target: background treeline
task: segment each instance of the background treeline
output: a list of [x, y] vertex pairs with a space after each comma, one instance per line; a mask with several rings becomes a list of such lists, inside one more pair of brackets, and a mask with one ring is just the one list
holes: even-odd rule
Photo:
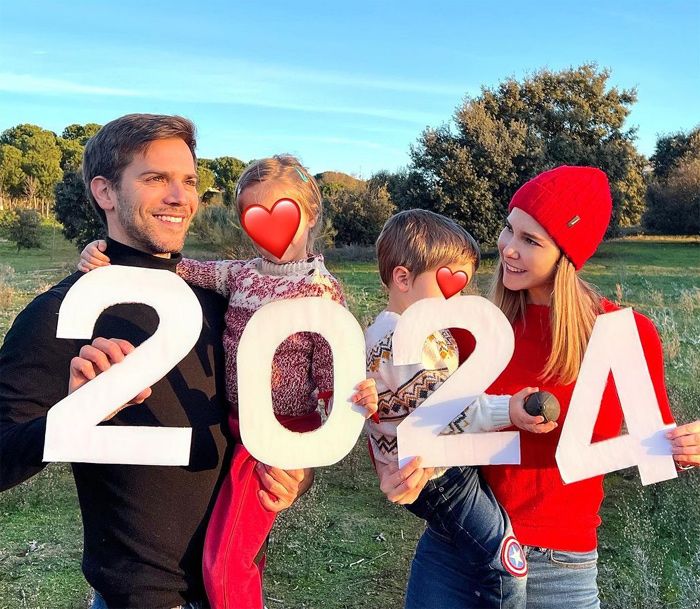
[[[654, 154], [648, 159], [635, 150], [636, 128], [623, 126], [637, 98], [636, 91], [609, 86], [610, 72], [591, 64], [556, 72], [543, 70], [519, 80], [509, 78], [492, 88], [483, 87], [479, 96], [465, 97], [448, 122], [424, 129], [410, 149], [410, 164], [396, 172], [380, 171], [366, 180], [331, 171], [316, 175], [324, 197], [323, 245], [329, 247], [353, 244], [369, 245], [375, 240], [384, 221], [397, 209], [420, 207], [446, 214], [461, 222], [482, 244], [493, 244], [502, 225], [509, 199], [517, 187], [539, 172], [560, 164], [593, 165], [605, 170], [610, 179], [615, 204], [610, 236], [639, 229], [652, 233], [688, 235], [700, 233], [700, 125], [689, 131], [659, 136]], [[0, 136], [0, 226], [10, 237], [30, 234], [38, 216], [59, 220], [65, 236], [81, 246], [104, 231], [87, 203], [79, 173], [83, 146], [99, 128], [98, 124], [68, 125], [60, 135], [28, 123], [7, 129]], [[232, 156], [197, 160], [203, 209], [193, 229], [202, 237], [212, 241], [223, 255], [243, 255], [248, 246], [239, 229], [233, 207], [236, 182], [247, 163]], [[24, 237], [18, 247], [31, 247], [31, 237]]]

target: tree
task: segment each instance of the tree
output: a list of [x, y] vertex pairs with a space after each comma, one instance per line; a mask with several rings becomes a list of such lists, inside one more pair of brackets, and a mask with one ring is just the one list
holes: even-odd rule
[[644, 216], [644, 226], [651, 231], [669, 234], [700, 234], [700, 127], [696, 127], [687, 134], [681, 132], [659, 138], [657, 142], [655, 152], [651, 159], [653, 166], [653, 173], [649, 181], [647, 192], [647, 210]]
[[391, 201], [385, 186], [374, 186], [362, 181], [360, 186], [352, 188], [326, 188], [326, 195], [324, 199], [324, 207], [327, 211], [333, 227], [336, 231], [335, 240], [336, 244], [352, 244], [369, 245], [375, 242], [384, 223], [395, 212], [395, 206]]
[[452, 123], [425, 130], [412, 148], [410, 165], [388, 188], [401, 208], [422, 207], [450, 216], [463, 223], [480, 242], [493, 243], [502, 226], [509, 200], [520, 185], [542, 171], [562, 164], [595, 166], [605, 170], [610, 180], [614, 204], [613, 229], [639, 223], [644, 205], [644, 187], [641, 171], [644, 159], [634, 150], [635, 129], [622, 129], [636, 96], [636, 91], [608, 87], [609, 70], [599, 70], [595, 64], [586, 65], [557, 72], [542, 70], [520, 81], [511, 78], [492, 88], [484, 87], [478, 97], [466, 99], [455, 111]]
[[668, 177], [672, 170], [685, 161], [700, 157], [700, 125], [687, 133], [681, 132], [661, 137], [657, 141], [654, 153], [650, 159], [653, 167], [654, 177], [658, 180], [664, 180]]
[[54, 213], [63, 226], [62, 231], [65, 237], [76, 244], [80, 249], [95, 239], [104, 238], [106, 230], [99, 217], [88, 200], [83, 180], [78, 172], [68, 171], [63, 175], [63, 180], [56, 185], [55, 194]]
[[60, 166], [63, 171], [70, 170], [76, 171], [80, 169], [84, 147], [78, 140], [59, 137], [57, 140], [57, 144], [61, 152], [61, 159]]
[[60, 165], [62, 156], [56, 140], [56, 136], [53, 132], [45, 130], [35, 125], [27, 124], [22, 124], [6, 130], [0, 135], [0, 144], [5, 144], [13, 146], [22, 152], [22, 172], [38, 181], [37, 196], [47, 200], [52, 196], [55, 185], [61, 178], [62, 172]]
[[234, 157], [228, 156], [224, 156], [209, 161], [209, 168], [215, 173], [215, 184], [224, 194], [224, 201], [226, 205], [232, 205], [235, 198], [235, 190], [238, 179], [243, 172], [246, 166], [244, 162]]
[[198, 183], [198, 194], [201, 196], [208, 190], [215, 185], [216, 176], [210, 166], [211, 161], [207, 159], [197, 159]]
[[14, 146], [7, 144], [0, 144], [0, 191], [8, 194], [13, 197], [23, 196], [26, 177], [22, 169], [22, 152]]
[[77, 141], [80, 145], [84, 147], [88, 139], [95, 135], [100, 130], [101, 125], [94, 123], [88, 123], [84, 125], [76, 124], [68, 125], [63, 131], [61, 137], [66, 140]]
[[17, 211], [15, 221], [9, 226], [9, 239], [17, 244], [17, 250], [18, 252], [23, 248], [27, 249], [32, 248], [41, 248], [41, 243], [40, 232], [41, 216], [36, 210], [30, 209], [21, 209]]

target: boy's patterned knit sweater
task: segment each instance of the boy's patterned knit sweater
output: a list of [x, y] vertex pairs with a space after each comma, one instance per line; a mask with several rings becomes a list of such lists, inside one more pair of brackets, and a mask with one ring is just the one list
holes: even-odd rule
[[[177, 273], [189, 283], [216, 291], [229, 299], [223, 342], [226, 358], [227, 395], [235, 414], [237, 410], [237, 349], [245, 326], [255, 312], [267, 303], [283, 299], [307, 297], [326, 297], [345, 305], [342, 289], [337, 281], [325, 268], [322, 256], [318, 255], [298, 262], [279, 264], [260, 258], [247, 261], [228, 260], [203, 262], [185, 259], [177, 266]], [[318, 397], [328, 397], [333, 391], [332, 355], [328, 343], [317, 334], [309, 332], [299, 332], [284, 340], [276, 351], [272, 368], [272, 401], [275, 414], [282, 416], [302, 416], [317, 411]]]
[[[397, 437], [397, 426], [449, 377], [459, 367], [457, 345], [449, 331], [435, 332], [424, 342], [421, 364], [394, 366], [392, 354], [392, 337], [401, 315], [384, 310], [365, 332], [368, 377], [374, 378], [377, 385], [379, 423], [367, 421], [369, 439], [375, 460], [384, 463], [396, 462], [398, 458]], [[466, 407], [462, 414], [445, 429], [444, 434], [456, 433], [493, 431], [510, 425], [508, 409], [510, 396], [491, 396], [483, 395]], [[443, 469], [436, 472], [436, 476], [444, 473]]]

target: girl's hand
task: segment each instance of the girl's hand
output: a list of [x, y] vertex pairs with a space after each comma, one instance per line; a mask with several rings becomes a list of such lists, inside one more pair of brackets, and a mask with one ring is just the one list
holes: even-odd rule
[[391, 502], [399, 504], [409, 504], [414, 502], [428, 481], [434, 475], [434, 468], [421, 468], [421, 457], [415, 457], [400, 470], [397, 463], [392, 464], [376, 463], [376, 468], [380, 481], [380, 489]]
[[527, 413], [524, 407], [524, 401], [528, 396], [537, 392], [539, 388], [526, 387], [511, 397], [509, 401], [509, 416], [512, 424], [522, 430], [534, 433], [548, 433], [557, 427], [559, 423], [553, 422], [545, 422], [544, 416], [533, 416]]
[[357, 384], [355, 388], [356, 391], [351, 398], [352, 402], [360, 405], [366, 410], [365, 418], [371, 418], [378, 424], [379, 420], [376, 414], [378, 407], [378, 397], [375, 380], [370, 377]]
[[111, 260], [103, 253], [107, 247], [106, 241], [102, 240], [97, 240], [88, 244], [81, 253], [79, 262], [77, 267], [79, 271], [86, 272], [96, 269], [96, 268], [109, 265]]
[[700, 465], [700, 419], [693, 422], [679, 426], [667, 433], [667, 436], [671, 441], [672, 450], [674, 459], [680, 467], [685, 468]]

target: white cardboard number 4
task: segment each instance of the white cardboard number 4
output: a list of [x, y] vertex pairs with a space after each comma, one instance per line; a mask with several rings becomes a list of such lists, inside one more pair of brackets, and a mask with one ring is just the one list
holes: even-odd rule
[[[556, 458], [562, 478], [567, 484], [633, 466], [639, 467], [642, 484], [646, 485], [677, 477], [669, 441], [664, 434], [676, 425], [664, 426], [632, 310], [630, 308], [599, 316], [596, 320], [572, 397], [556, 453]], [[614, 379], [629, 434], [591, 444], [592, 433], [597, 419], [604, 390], [610, 371]]]

